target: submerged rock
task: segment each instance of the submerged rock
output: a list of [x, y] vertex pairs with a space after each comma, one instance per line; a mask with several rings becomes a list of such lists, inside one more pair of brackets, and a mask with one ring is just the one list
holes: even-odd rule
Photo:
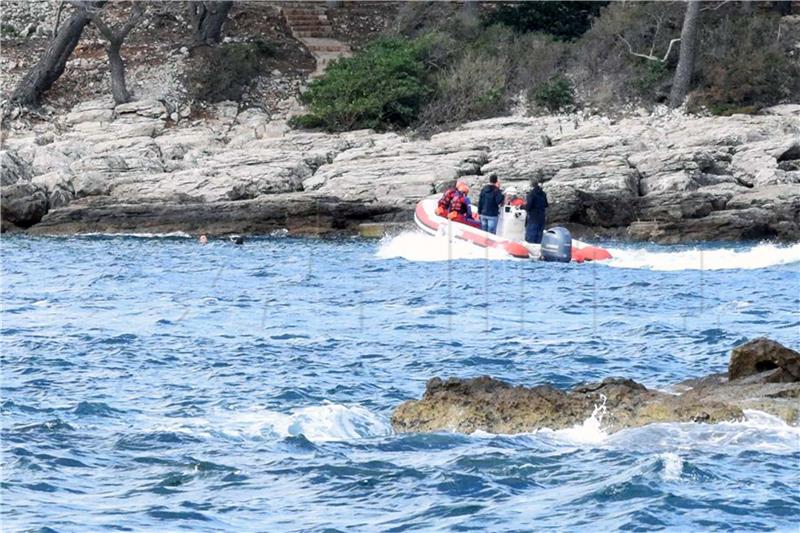
[[397, 432], [451, 431], [469, 433], [480, 430], [495, 433], [521, 433], [543, 428], [560, 429], [575, 426], [590, 417], [597, 408], [604, 405], [606, 412], [603, 421], [604, 428], [611, 432], [658, 422], [702, 422], [713, 423], [743, 419], [743, 409], [758, 409], [777, 416], [790, 423], [797, 423], [800, 406], [800, 378], [794, 373], [800, 366], [800, 354], [768, 339], [757, 339], [734, 349], [731, 360], [732, 380], [723, 374], [680, 383], [681, 394], [648, 389], [631, 379], [608, 378], [599, 383], [581, 385], [568, 391], [563, 391], [546, 384], [533, 387], [515, 386], [487, 376], [472, 378], [430, 379], [421, 400], [408, 401], [397, 407], [392, 416], [392, 425]]

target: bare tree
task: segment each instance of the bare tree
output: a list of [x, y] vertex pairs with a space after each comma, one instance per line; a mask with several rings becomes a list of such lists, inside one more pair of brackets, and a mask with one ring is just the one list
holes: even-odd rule
[[682, 104], [688, 93], [693, 72], [696, 49], [697, 21], [700, 10], [700, 0], [687, 0], [687, 6], [682, 27], [679, 56], [679, 60], [673, 80], [669, 101], [670, 107], [677, 107]]
[[[43, 94], [50, 89], [63, 73], [68, 60], [79, 41], [85, 26], [90, 22], [90, 18], [86, 10], [81, 8], [75, 10], [65, 22], [54, 30], [54, 35], [44, 53], [35, 66], [19, 81], [10, 98], [11, 102], [18, 105], [37, 105], [40, 101]], [[96, 8], [102, 7], [106, 2], [102, 1], [87, 1], [86, 4]], [[59, 20], [64, 5], [60, 5], [58, 13]]]
[[630, 54], [638, 57], [662, 63], [666, 63], [669, 57], [675, 43], [680, 42], [681, 38], [674, 38], [670, 40], [668, 47], [663, 57], [660, 58], [655, 55], [655, 50], [658, 40], [661, 28], [664, 22], [664, 17], [662, 13], [661, 15], [651, 15], [651, 17], [654, 21], [655, 25], [649, 53], [645, 54], [635, 52], [631, 44], [623, 35], [619, 34], [618, 37], [624, 42], [628, 49]]
[[127, 103], [131, 100], [131, 96], [127, 89], [125, 77], [125, 66], [121, 56], [121, 48], [124, 41], [133, 28], [139, 23], [144, 16], [145, 11], [141, 2], [133, 1], [128, 19], [122, 24], [115, 26], [108, 25], [103, 19], [101, 10], [82, 2], [77, 4], [86, 12], [93, 24], [107, 41], [106, 48], [110, 68], [112, 93], [115, 104]]
[[193, 35], [193, 41], [195, 46], [207, 45], [211, 46], [217, 44], [221, 41], [222, 27], [232, 6], [233, 2], [229, 0], [225, 1], [189, 1], [189, 12]]

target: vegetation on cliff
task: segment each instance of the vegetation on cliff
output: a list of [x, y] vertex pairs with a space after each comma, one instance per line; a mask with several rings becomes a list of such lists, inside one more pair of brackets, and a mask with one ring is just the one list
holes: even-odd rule
[[[333, 34], [359, 47], [354, 57], [334, 63], [323, 78], [310, 82], [302, 97], [310, 113], [294, 120], [294, 125], [341, 131], [361, 127], [431, 130], [529, 108], [532, 114], [579, 108], [606, 114], [636, 106], [687, 105], [687, 110], [717, 113], [755, 112], [761, 107], [800, 100], [800, 18], [791, 2], [738, 3], [703, 0], [665, 2], [387, 2], [359, 16], [346, 5], [310, 3], [332, 15]], [[36, 50], [36, 64], [21, 59], [25, 69], [11, 76], [16, 86], [6, 88], [9, 109], [41, 104], [77, 53], [85, 66], [90, 48], [104, 47], [108, 58], [106, 79], [117, 104], [137, 97], [126, 85], [127, 62], [151, 60], [155, 44], [188, 60], [175, 75], [181, 85], [180, 97], [197, 102], [214, 102], [227, 99], [268, 108], [263, 81], [281, 77], [288, 71], [307, 75], [309, 56], [281, 19], [281, 3], [213, 1], [173, 3], [74, 0], [55, 4], [46, 32], [37, 30], [38, 44], [24, 44], [31, 30], [5, 19], [0, 37], [15, 47], [24, 45]], [[299, 88], [276, 82], [275, 86], [294, 95]], [[89, 74], [73, 67], [83, 87]], [[166, 100], [183, 107], [172, 94]]]
[[[423, 51], [427, 75], [419, 75], [418, 82], [428, 85], [417, 94], [426, 96], [412, 125], [419, 128], [438, 128], [506, 113], [524, 101], [536, 113], [583, 107], [606, 112], [631, 103], [647, 107], [663, 103], [676, 107], [686, 102], [691, 111], [706, 108], [713, 113], [752, 112], [762, 107], [800, 98], [800, 60], [794, 47], [800, 29], [782, 20], [781, 12], [766, 5], [757, 6], [692, 1], [687, 2], [587, 3], [536, 2], [500, 5], [498, 9], [468, 10], [456, 4], [412, 3], [402, 7], [392, 30], [398, 39], [406, 38], [408, 47]], [[341, 106], [342, 118], [337, 120], [333, 93], [318, 88], [335, 86], [342, 94], [358, 88], [365, 76], [373, 80], [382, 74], [377, 70], [354, 70], [351, 65], [379, 64], [391, 60], [395, 50], [384, 49], [385, 59], [379, 58], [380, 50], [370, 46], [331, 70], [303, 97], [312, 109], [324, 107], [332, 111], [323, 123], [330, 130], [346, 129], [348, 108]], [[406, 121], [376, 120], [372, 127], [387, 128], [406, 125]], [[299, 125], [322, 125], [309, 116], [295, 122]], [[392, 107], [391, 100], [381, 105]]]

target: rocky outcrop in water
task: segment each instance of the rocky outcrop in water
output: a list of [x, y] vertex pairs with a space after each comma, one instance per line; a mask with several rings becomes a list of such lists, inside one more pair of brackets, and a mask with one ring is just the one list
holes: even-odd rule
[[529, 177], [541, 175], [552, 206], [548, 222], [568, 225], [579, 234], [596, 234], [666, 242], [706, 239], [774, 238], [800, 240], [800, 109], [788, 106], [760, 116], [692, 117], [678, 114], [650, 115], [616, 121], [601, 117], [503, 117], [470, 123], [423, 141], [388, 132], [356, 131], [337, 135], [289, 130], [284, 122], [256, 109], [240, 111], [235, 103], [220, 104], [207, 119], [175, 123], [160, 100], [143, 100], [114, 107], [109, 99], [81, 103], [61, 120], [11, 131], [3, 144], [3, 229], [28, 228], [33, 234], [107, 231], [167, 231], [248, 232], [284, 227], [321, 231], [353, 229], [361, 221], [409, 221], [415, 202], [460, 176], [477, 186], [495, 172], [504, 184], [526, 188]]
[[453, 378], [445, 380], [434, 378], [429, 381], [422, 399], [408, 401], [397, 407], [392, 416], [392, 425], [397, 432], [448, 431], [470, 433], [480, 430], [495, 433], [513, 433], [528, 432], [542, 428], [561, 429], [581, 424], [601, 405], [607, 410], [602, 420], [604, 428], [611, 432], [658, 422], [701, 422], [712, 423], [742, 419], [744, 409], [756, 409], [775, 415], [790, 423], [796, 424], [800, 415], [800, 353], [764, 338], [751, 341], [733, 350], [728, 373], [683, 382], [670, 392], [649, 389], [631, 379], [609, 378], [599, 383], [582, 385], [565, 392], [546, 384], [534, 387], [514, 386], [487, 376], [467, 379]]

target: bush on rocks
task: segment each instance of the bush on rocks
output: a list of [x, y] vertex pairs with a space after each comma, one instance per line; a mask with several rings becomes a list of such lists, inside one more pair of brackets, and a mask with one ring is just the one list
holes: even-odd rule
[[291, 121], [294, 127], [308, 126], [323, 127], [329, 131], [342, 131], [364, 128], [384, 129], [407, 127], [415, 121], [420, 110], [432, 91], [429, 73], [423, 60], [424, 42], [402, 38], [384, 38], [373, 43], [350, 58], [342, 58], [330, 65], [322, 78], [313, 81], [300, 98], [308, 107], [310, 112]]
[[274, 46], [264, 41], [257, 41], [245, 43], [227, 43], [214, 47], [203, 46], [193, 49], [193, 56], [187, 71], [187, 85], [191, 97], [208, 102], [219, 102], [227, 100], [240, 100], [257, 76], [264, 72], [265, 60], [276, 55]]
[[574, 109], [575, 101], [574, 86], [569, 79], [562, 77], [557, 77], [549, 81], [531, 89], [529, 96], [529, 101], [535, 103], [535, 105], [545, 109], [551, 112], [555, 112]]
[[727, 16], [715, 21], [701, 37], [699, 58], [696, 67], [698, 83], [692, 99], [693, 104], [706, 106], [713, 114], [729, 114], [733, 112], [754, 111], [761, 107], [800, 97], [800, 59], [792, 48], [797, 37], [781, 30], [781, 21], [779, 15], [772, 13], [761, 13], [751, 17], [739, 17]]
[[579, 37], [590, 28], [592, 19], [598, 15], [602, 7], [609, 2], [600, 1], [530, 1], [513, 4], [501, 4], [498, 9], [487, 17], [487, 25], [503, 24], [521, 33], [528, 32], [545, 32], [560, 39], [571, 40]]

